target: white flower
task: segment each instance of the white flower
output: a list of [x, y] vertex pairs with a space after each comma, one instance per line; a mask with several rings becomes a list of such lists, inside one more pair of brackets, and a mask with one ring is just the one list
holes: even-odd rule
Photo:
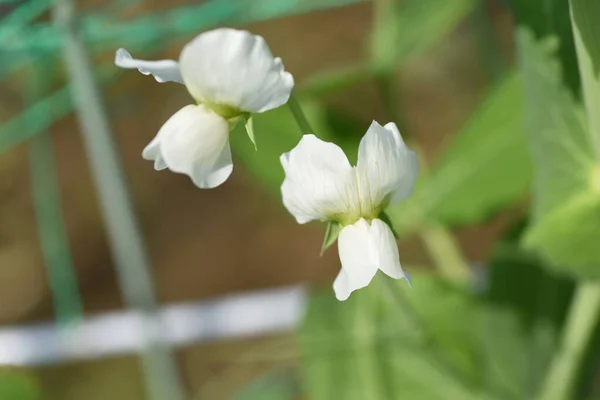
[[416, 154], [406, 147], [395, 124], [389, 123], [383, 127], [374, 121], [360, 142], [357, 166], [351, 166], [344, 152], [335, 144], [322, 141], [313, 135], [305, 135], [295, 148], [281, 156], [281, 162], [285, 172], [285, 177], [281, 190], [285, 207], [302, 224], [314, 220], [339, 222], [343, 227], [338, 237], [338, 249], [342, 268], [333, 285], [338, 300], [346, 300], [353, 291], [368, 285], [379, 269], [394, 279], [405, 278], [408, 282], [408, 277], [401, 267], [395, 238], [389, 226], [378, 217], [386, 207], [402, 200], [412, 193], [418, 170]]
[[253, 35], [248, 32], [226, 28], [221, 28], [200, 34], [183, 48], [178, 62], [173, 60], [147, 61], [133, 59], [125, 49], [116, 51], [115, 64], [123, 68], [138, 69], [141, 73], [152, 76], [159, 82], [176, 82], [184, 84], [198, 105], [187, 105], [176, 113], [166, 122], [152, 141], [143, 151], [143, 158], [154, 161], [156, 170], [168, 168], [175, 172], [189, 175], [197, 187], [212, 188], [221, 184], [229, 177], [233, 168], [229, 140], [229, 132], [238, 122], [249, 118], [252, 113], [259, 113], [279, 107], [287, 102], [294, 84], [293, 76], [284, 70], [281, 59], [273, 57], [263, 37]]

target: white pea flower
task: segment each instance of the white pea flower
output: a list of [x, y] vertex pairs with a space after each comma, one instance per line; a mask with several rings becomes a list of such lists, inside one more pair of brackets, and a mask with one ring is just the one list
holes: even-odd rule
[[[293, 76], [285, 71], [281, 59], [273, 57], [267, 44], [263, 38], [244, 31], [227, 28], [221, 28], [200, 34], [183, 48], [178, 62], [173, 60], [147, 61], [134, 59], [125, 49], [116, 51], [115, 64], [121, 68], [137, 69], [145, 75], [151, 75], [159, 82], [173, 82], [182, 83], [196, 101], [197, 105], [187, 105], [173, 115], [162, 127], [156, 136], [142, 152], [144, 159], [153, 160], [155, 169], [160, 170], [167, 168], [175, 172], [189, 175], [196, 186], [203, 188], [212, 188], [221, 184], [229, 177], [233, 168], [229, 140], [229, 132], [240, 121], [249, 121], [252, 113], [260, 113], [279, 107], [287, 102], [294, 84]], [[254, 142], [252, 130], [247, 126], [250, 137]]]
[[281, 188], [284, 205], [300, 224], [315, 220], [336, 222], [342, 227], [338, 237], [338, 249], [342, 268], [333, 285], [337, 300], [346, 300], [353, 291], [367, 286], [379, 269], [394, 279], [403, 278], [410, 282], [408, 276], [401, 268], [396, 241], [391, 229], [380, 217], [385, 208], [404, 199], [412, 193], [418, 170], [416, 153], [407, 148], [395, 124], [391, 122], [383, 127], [374, 121], [360, 142], [357, 166], [351, 166], [344, 152], [335, 144], [323, 141], [313, 135], [304, 135], [297, 146], [280, 158], [285, 174], [285, 178]]

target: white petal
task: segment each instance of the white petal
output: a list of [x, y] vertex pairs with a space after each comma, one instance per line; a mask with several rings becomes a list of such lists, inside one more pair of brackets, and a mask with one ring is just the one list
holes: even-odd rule
[[280, 159], [285, 172], [285, 178], [281, 188], [284, 205], [300, 224], [315, 220], [335, 220], [337, 215], [346, 213], [352, 205], [351, 203], [352, 195], [356, 192], [354, 174], [353, 169], [344, 153], [337, 145], [323, 141], [312, 135], [304, 135], [296, 147], [289, 152], [282, 155]]
[[346, 300], [353, 291], [367, 286], [375, 275], [379, 268], [389, 276], [396, 279], [404, 278], [408, 281], [408, 275], [401, 269], [398, 253], [397, 245], [390, 228], [381, 220], [375, 219], [369, 224], [366, 220], [361, 218], [355, 224], [344, 227], [338, 236], [338, 249], [342, 268], [333, 285], [338, 300]]
[[226, 120], [203, 106], [188, 105], [177, 112], [163, 125], [156, 137], [144, 151], [143, 158], [155, 160], [155, 167], [163, 163], [172, 171], [189, 175], [195, 185], [201, 188], [212, 188], [220, 185], [229, 177], [233, 168], [229, 143], [229, 126]]
[[360, 142], [357, 166], [357, 174], [361, 191], [363, 208], [376, 208], [382, 206], [384, 201], [388, 201], [388, 206], [407, 197], [413, 192], [414, 184], [418, 171], [418, 164], [416, 154], [406, 147], [395, 124], [390, 122], [384, 127], [373, 121], [367, 132]]
[[138, 69], [138, 71], [145, 75], [152, 75], [156, 81], [161, 83], [166, 82], [172, 82], [183, 83], [181, 76], [178, 62], [173, 60], [148, 61], [135, 59], [124, 49], [121, 48], [116, 51], [115, 58], [115, 65], [121, 68], [132, 69]]
[[342, 301], [347, 299], [353, 291], [367, 286], [375, 275], [378, 269], [377, 261], [371, 248], [370, 227], [367, 221], [361, 218], [355, 224], [344, 227], [341, 231], [338, 237], [338, 250], [342, 268], [333, 286], [337, 299]]
[[293, 76], [285, 71], [280, 58], [274, 58], [268, 46], [263, 38], [244, 31], [227, 28], [221, 28], [200, 34], [183, 48], [180, 58], [180, 62], [183, 79], [188, 90], [197, 101], [229, 106], [247, 112], [260, 113], [281, 106], [287, 102], [294, 84]]
[[379, 269], [383, 271], [387, 275], [395, 279], [405, 278], [408, 282], [408, 277], [401, 267], [396, 240], [390, 227], [384, 222], [378, 219], [371, 220], [370, 234], [371, 248], [373, 252], [373, 256], [376, 260]]
[[145, 147], [142, 153], [142, 157], [147, 160], [154, 160], [154, 166], [155, 170], [163, 170], [167, 168], [167, 166], [164, 160], [160, 151], [160, 143], [161, 137], [157, 134], [153, 140]]

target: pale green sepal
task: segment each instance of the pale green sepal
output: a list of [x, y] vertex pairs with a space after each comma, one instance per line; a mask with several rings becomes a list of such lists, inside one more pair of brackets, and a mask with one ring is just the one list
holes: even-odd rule
[[339, 234], [343, 227], [343, 225], [336, 221], [328, 221], [325, 236], [324, 238], [320, 255], [322, 256], [327, 249], [336, 241]]
[[249, 115], [245, 117], [245, 128], [247, 133], [255, 148], [257, 151], [257, 147], [256, 140], [254, 132], [252, 115], [250, 113]]

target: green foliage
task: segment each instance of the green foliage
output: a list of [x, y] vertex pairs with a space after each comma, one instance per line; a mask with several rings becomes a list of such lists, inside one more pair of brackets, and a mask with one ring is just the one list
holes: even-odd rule
[[600, 277], [600, 248], [597, 244], [600, 236], [600, 186], [597, 181], [599, 160], [595, 150], [595, 140], [588, 129], [584, 110], [573, 98], [561, 81], [560, 67], [553, 55], [556, 48], [556, 40], [537, 41], [528, 30], [522, 29], [518, 35], [519, 51], [525, 84], [528, 135], [530, 141], [535, 169], [534, 184], [533, 225], [529, 228], [525, 241], [528, 246], [542, 252], [552, 261], [555, 268], [588, 277]]
[[521, 123], [521, 98], [522, 84], [519, 75], [514, 72], [507, 76], [494, 88], [465, 125], [456, 135], [448, 150], [434, 167], [430, 176], [419, 176], [415, 193], [405, 201], [388, 210], [390, 218], [399, 232], [410, 230], [421, 220], [429, 218], [447, 224], [466, 224], [479, 222], [494, 212], [512, 204], [518, 199], [524, 196], [529, 186], [531, 173], [530, 161]]
[[527, 0], [509, 0], [513, 8], [517, 24], [520, 27], [528, 28], [534, 34], [537, 39], [541, 39], [550, 35], [556, 36], [559, 42], [557, 52], [557, 57], [562, 67], [561, 80], [565, 82], [573, 94], [578, 94], [580, 91], [580, 81], [577, 63], [575, 53], [575, 46], [573, 38], [573, 33], [569, 16], [569, 0], [544, 0], [543, 2]]
[[398, 64], [418, 54], [452, 31], [476, 6], [477, 0], [448, 0], [441, 2], [437, 0], [412, 0], [408, 1], [388, 0], [374, 2], [376, 17], [376, 24], [373, 32], [371, 49], [372, 53], [371, 59], [372, 67], [376, 72], [383, 72], [396, 69]]
[[[584, 100], [586, 106], [589, 131], [592, 139], [597, 160], [600, 160], [600, 108], [600, 24], [598, 20], [600, 13], [600, 2], [593, 0], [571, 0], [573, 24], [578, 61], [582, 77]], [[597, 183], [600, 188], [600, 178]]]
[[306, 388], [309, 399], [382, 399], [397, 398], [399, 393], [409, 399], [531, 399], [539, 386], [550, 358], [556, 349], [557, 338], [573, 291], [573, 282], [549, 275], [542, 266], [539, 259], [517, 247], [517, 235], [498, 246], [491, 260], [488, 288], [480, 295], [475, 295], [462, 288], [451, 285], [432, 275], [413, 272], [412, 291], [385, 276], [378, 277], [370, 286], [355, 293], [345, 303], [338, 302], [330, 291], [313, 294], [301, 333]]
[[0, 369], [0, 399], [7, 400], [42, 400], [42, 393], [37, 381], [33, 379], [33, 377], [21, 371], [10, 369]]

